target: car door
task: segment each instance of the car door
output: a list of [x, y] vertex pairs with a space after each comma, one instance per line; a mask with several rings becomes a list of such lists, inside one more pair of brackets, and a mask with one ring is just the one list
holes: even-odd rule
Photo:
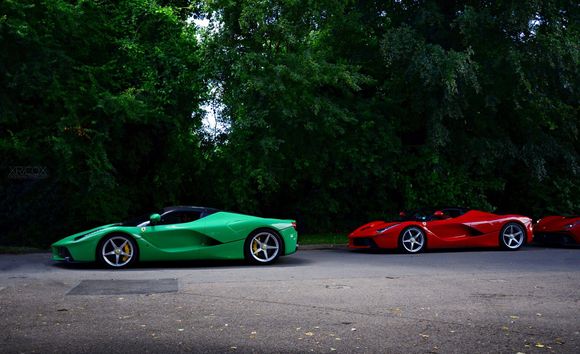
[[145, 226], [145, 230], [142, 234], [144, 239], [159, 250], [177, 255], [184, 254], [188, 254], [192, 257], [185, 258], [192, 258], [195, 251], [204, 246], [204, 242], [206, 238], [203, 234], [204, 224], [203, 219], [200, 219], [201, 211], [183, 210], [174, 210], [161, 215], [161, 220], [158, 224]]
[[447, 210], [443, 209], [444, 217], [438, 218], [434, 218], [430, 221], [428, 221], [426, 227], [430, 231], [437, 237], [438, 247], [463, 247], [469, 244], [469, 230], [463, 225], [464, 219], [461, 215], [454, 214], [451, 210]]

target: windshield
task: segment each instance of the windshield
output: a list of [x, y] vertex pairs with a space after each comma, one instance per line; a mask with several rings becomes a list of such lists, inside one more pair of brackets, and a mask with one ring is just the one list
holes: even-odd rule
[[125, 221], [121, 222], [121, 226], [134, 226], [132, 227], [138, 226], [144, 223], [149, 221], [150, 217], [150, 215], [155, 213], [162, 214], [162, 209], [161, 211], [153, 212], [145, 214]]
[[[421, 221], [419, 222], [428, 221], [446, 219], [459, 217], [469, 211], [469, 209], [458, 207], [451, 207], [449, 208], [424, 208], [405, 212], [399, 219], [399, 221]], [[434, 215], [436, 211], [440, 211], [444, 214], [437, 216]]]
[[419, 209], [417, 210], [413, 210], [404, 212], [404, 215], [400, 217], [399, 221], [429, 221], [433, 219], [433, 215], [435, 211], [435, 209]]

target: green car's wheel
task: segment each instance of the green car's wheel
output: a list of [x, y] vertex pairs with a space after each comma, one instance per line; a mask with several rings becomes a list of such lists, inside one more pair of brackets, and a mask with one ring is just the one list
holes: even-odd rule
[[104, 265], [111, 268], [122, 268], [127, 267], [136, 261], [137, 257], [138, 249], [134, 241], [131, 237], [123, 235], [113, 235], [104, 239], [99, 245], [97, 252], [97, 256], [100, 262]]
[[282, 252], [282, 239], [273, 231], [264, 229], [262, 230], [258, 230], [252, 233], [247, 239], [244, 247], [246, 259], [253, 263], [262, 264], [269, 264], [275, 262]]

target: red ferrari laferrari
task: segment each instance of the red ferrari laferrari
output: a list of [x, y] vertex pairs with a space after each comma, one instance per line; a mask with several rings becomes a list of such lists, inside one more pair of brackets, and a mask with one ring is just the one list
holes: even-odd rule
[[571, 216], [567, 217], [563, 216], [550, 216], [540, 219], [533, 229], [534, 233], [534, 241], [539, 243], [552, 244], [561, 244], [565, 245], [570, 244], [580, 244], [580, 216]]
[[405, 253], [417, 253], [429, 248], [498, 247], [508, 250], [516, 250], [526, 243], [532, 241], [532, 220], [528, 217], [517, 215], [498, 215], [481, 211], [458, 208], [445, 208], [438, 210], [432, 210], [424, 209], [407, 213], [401, 213], [401, 220], [392, 222], [380, 221], [373, 221], [358, 228], [349, 235], [349, 248], [353, 249], [386, 248], [398, 248]]

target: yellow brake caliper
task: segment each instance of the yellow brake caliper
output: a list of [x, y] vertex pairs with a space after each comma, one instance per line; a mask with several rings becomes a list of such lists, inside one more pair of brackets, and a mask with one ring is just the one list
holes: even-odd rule
[[[124, 251], [126, 254], [130, 254], [130, 248], [128, 242], [124, 247]], [[123, 256], [122, 260], [123, 262], [127, 261], [128, 257], [129, 256]]]
[[256, 239], [254, 239], [252, 243], [252, 248], [254, 255], [258, 249], [258, 243]]

